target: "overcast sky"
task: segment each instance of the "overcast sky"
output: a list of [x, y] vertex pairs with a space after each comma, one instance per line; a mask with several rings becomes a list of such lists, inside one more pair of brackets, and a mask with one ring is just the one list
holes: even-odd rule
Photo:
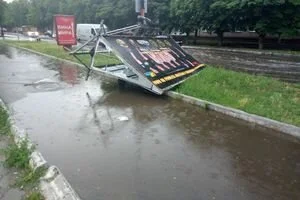
[[12, 0], [5, 0], [3, 1], [10, 2], [14, 0]]

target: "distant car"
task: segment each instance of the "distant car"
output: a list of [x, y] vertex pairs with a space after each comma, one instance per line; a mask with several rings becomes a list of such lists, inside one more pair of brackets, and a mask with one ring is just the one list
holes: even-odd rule
[[[77, 40], [80, 41], [87, 41], [95, 36], [100, 30], [100, 24], [77, 24]], [[105, 31], [107, 31], [107, 27], [105, 24], [104, 27]]]
[[44, 32], [44, 35], [51, 37], [53, 36], [53, 34], [51, 30], [46, 30], [48, 31]]
[[[3, 27], [2, 26], [2, 30], [5, 32], [7, 32], [7, 29]], [[1, 26], [0, 29], [1, 31]]]
[[29, 31], [25, 33], [27, 36], [32, 37], [38, 37], [39, 35], [40, 34], [36, 31]]

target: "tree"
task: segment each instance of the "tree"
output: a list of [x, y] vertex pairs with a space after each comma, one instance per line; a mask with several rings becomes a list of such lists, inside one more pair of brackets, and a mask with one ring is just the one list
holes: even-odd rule
[[172, 19], [170, 16], [170, 4], [171, 0], [152, 0], [148, 1], [148, 12], [146, 16], [151, 19], [154, 23], [159, 24], [159, 25], [163, 30], [168, 29], [168, 32], [172, 27]]
[[237, 0], [171, 0], [171, 14], [175, 20], [178, 28], [182, 29], [187, 32], [201, 28], [206, 30], [212, 33], [216, 33], [218, 37], [218, 44], [221, 46], [223, 42], [223, 34], [225, 31], [229, 31], [233, 29], [236, 19], [238, 9], [239, 1]]
[[4, 13], [6, 5], [6, 3], [2, 0], [0, 0], [0, 23], [1, 25], [4, 21]]
[[198, 6], [199, 2], [198, 0], [172, 0], [170, 4], [170, 8], [171, 10], [170, 14], [172, 18], [173, 22], [173, 28], [181, 30], [187, 33], [187, 36], [193, 30], [198, 28], [199, 19], [198, 16], [199, 16], [199, 12], [201, 12], [201, 7]]
[[8, 4], [7, 5], [7, 6], [4, 19], [6, 25], [10, 27], [20, 26], [28, 24], [28, 22], [26, 16], [28, 12], [29, 6], [29, 1], [25, 0], [15, 0]]
[[300, 4], [299, 0], [274, 0], [270, 1], [266, 0], [250, 0], [246, 1], [242, 1], [241, 8], [245, 17], [245, 23], [251, 28], [256, 31], [259, 37], [259, 49], [263, 49], [263, 41], [267, 34], [276, 34], [280, 37], [284, 35], [287, 36], [295, 35], [298, 32], [300, 23], [299, 24], [300, 18], [299, 14], [300, 12]]
[[218, 45], [221, 46], [223, 45], [223, 36], [224, 32], [230, 31], [234, 31], [238, 24], [239, 18], [239, 0], [209, 0], [211, 1], [202, 0], [200, 5], [201, 9], [201, 14], [200, 18], [201, 18], [200, 24], [202, 28], [206, 29], [207, 31], [216, 33], [218, 37]]

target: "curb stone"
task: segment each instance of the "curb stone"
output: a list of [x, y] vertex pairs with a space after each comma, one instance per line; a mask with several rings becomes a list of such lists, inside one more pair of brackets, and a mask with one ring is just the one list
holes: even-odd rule
[[294, 54], [275, 52], [267, 51], [263, 51], [243, 49], [239, 49], [221, 48], [214, 47], [202, 46], [182, 46], [184, 50], [185, 49], [193, 49], [210, 50], [215, 50], [231, 52], [246, 53], [254, 54], [259, 55], [279, 56], [285, 57], [296, 58], [300, 58], [300, 55]]
[[[84, 65], [77, 63], [76, 62], [64, 59], [53, 56], [39, 52], [37, 52], [37, 51], [22, 47], [15, 46], [13, 45], [9, 45], [12, 47], [26, 51], [33, 53], [37, 55], [46, 57], [56, 60], [66, 63], [78, 66], [78, 67], [82, 67], [83, 69]], [[93, 68], [93, 72], [95, 72], [105, 76], [113, 79], [118, 79], [115, 76], [107, 74], [102, 71], [97, 69], [98, 68]]]
[[281, 122], [267, 118], [259, 116], [254, 114], [250, 114], [246, 112], [236, 109], [231, 108], [200, 99], [182, 94], [176, 92], [170, 91], [166, 95], [175, 99], [180, 99], [186, 102], [203, 107], [207, 109], [215, 111], [226, 115], [252, 123], [278, 131], [296, 137], [300, 139], [300, 127]]
[[[45, 200], [81, 200], [78, 194], [74, 190], [58, 168], [55, 166], [50, 166], [47, 170], [45, 176], [40, 178], [40, 188], [41, 192], [45, 198]], [[40, 152], [35, 150], [31, 155], [29, 163], [31, 168], [35, 171], [37, 169], [41, 167], [46, 167], [48, 163], [44, 158]], [[15, 120], [9, 114], [9, 122], [11, 125], [13, 138], [15, 143], [18, 144], [27, 138], [24, 130], [19, 129], [15, 124]], [[0, 105], [8, 114], [10, 113], [8, 109], [0, 97]], [[29, 140], [29, 148], [33, 145]]]
[[63, 175], [58, 168], [54, 166], [50, 166], [45, 176], [41, 178], [41, 180], [40, 187], [42, 192], [47, 198], [47, 200], [80, 200], [79, 196], [75, 193], [71, 186]]
[[[300, 127], [281, 122], [267, 118], [252, 114], [250, 114], [240, 110], [231, 108], [200, 99], [182, 94], [176, 92], [170, 91], [165, 94], [168, 96], [175, 99], [180, 99], [186, 102], [191, 104], [198, 105], [207, 109], [213, 110], [217, 112], [225, 114], [235, 118], [241, 119], [248, 122], [257, 124], [261, 126], [276, 130], [281, 132], [295, 137], [300, 138]], [[81, 64], [52, 56], [29, 49], [15, 46], [11, 45], [14, 47], [43, 56], [55, 59], [64, 62], [76, 65], [76, 66], [83, 67]], [[261, 52], [249, 51], [251, 53], [262, 54], [266, 54], [269, 52]], [[202, 49], [206, 47], [195, 47], [183, 46], [183, 48], [195, 48]], [[287, 54], [287, 56], [296, 57], [300, 57], [296, 55]], [[277, 54], [272, 52], [268, 54], [276, 55]], [[231, 50], [234, 51], [239, 51], [237, 50]], [[245, 52], [248, 50], [244, 50]]]

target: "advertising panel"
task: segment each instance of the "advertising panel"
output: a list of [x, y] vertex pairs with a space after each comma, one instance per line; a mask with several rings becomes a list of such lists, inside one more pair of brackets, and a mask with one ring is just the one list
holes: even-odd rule
[[56, 36], [57, 44], [60, 45], [66, 46], [71, 45], [75, 45], [77, 44], [76, 33], [76, 28], [75, 17], [70, 15], [55, 15], [54, 18], [54, 23], [56, 32]]
[[118, 53], [120, 57], [136, 70], [141, 73], [145, 75], [153, 84], [162, 89], [166, 88], [176, 83], [177, 83], [201, 70], [204, 66], [191, 56], [184, 51], [173, 39], [169, 38], [126, 37], [120, 36], [105, 36], [105, 38], [109, 43], [112, 49]]

